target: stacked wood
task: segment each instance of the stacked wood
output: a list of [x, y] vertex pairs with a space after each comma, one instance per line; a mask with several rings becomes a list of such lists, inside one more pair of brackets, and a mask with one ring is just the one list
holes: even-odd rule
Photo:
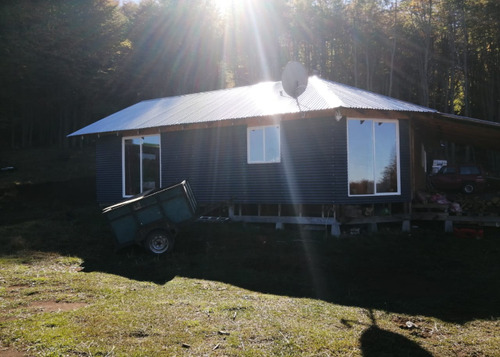
[[500, 215], [500, 195], [490, 196], [477, 196], [459, 195], [453, 200], [460, 204], [462, 211], [464, 215]]

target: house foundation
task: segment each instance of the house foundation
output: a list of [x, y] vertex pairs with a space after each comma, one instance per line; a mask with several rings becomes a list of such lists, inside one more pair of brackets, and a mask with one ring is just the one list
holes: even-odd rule
[[397, 207], [388, 205], [305, 205], [255, 204], [238, 204], [230, 203], [224, 208], [226, 218], [219, 217], [215, 220], [211, 217], [203, 217], [199, 220], [222, 221], [229, 220], [236, 222], [274, 224], [276, 230], [284, 230], [286, 225], [300, 225], [307, 226], [311, 229], [326, 229], [333, 237], [339, 237], [343, 234], [358, 234], [362, 231], [370, 233], [377, 233], [381, 224], [393, 224], [400, 225], [402, 232], [410, 232], [413, 225], [422, 222], [443, 222], [443, 232], [452, 233], [464, 226], [485, 227], [493, 227], [500, 228], [500, 216], [496, 215], [486, 216], [476, 216], [452, 215], [444, 206], [428, 205], [416, 205], [402, 204]]
[[276, 230], [283, 230], [286, 224], [292, 224], [318, 226], [330, 227], [330, 233], [334, 236], [340, 236], [340, 226], [335, 216], [335, 211], [324, 205], [283, 205], [279, 204], [275, 205], [259, 205], [237, 204], [231, 204], [228, 210], [228, 214], [231, 221], [239, 222], [260, 223], [268, 223], [275, 224]]
[[402, 231], [410, 231], [410, 215], [402, 213], [395, 214], [391, 214], [387, 207], [383, 208], [384, 216], [373, 215], [379, 207], [372, 205], [368, 207], [361, 207], [355, 208], [356, 212], [365, 212], [357, 216], [353, 216], [352, 206], [322, 205], [283, 205], [279, 204], [271, 205], [230, 204], [228, 208], [228, 216], [231, 221], [239, 222], [258, 223], [266, 223], [275, 224], [275, 228], [278, 230], [284, 229], [285, 225], [292, 224], [314, 226], [327, 228], [332, 236], [339, 237], [342, 232], [342, 227], [356, 227], [363, 226], [371, 233], [378, 232], [378, 224], [383, 223], [400, 223]]

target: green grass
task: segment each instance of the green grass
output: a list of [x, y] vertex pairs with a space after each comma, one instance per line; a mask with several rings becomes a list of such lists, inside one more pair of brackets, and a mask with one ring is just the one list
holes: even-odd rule
[[464, 240], [442, 233], [442, 227], [415, 228], [411, 235], [382, 228], [378, 235], [332, 238], [325, 233], [288, 229], [277, 233], [272, 227], [237, 224], [199, 224], [183, 229], [173, 253], [165, 256], [150, 256], [135, 246], [115, 252], [110, 228], [94, 202], [93, 179], [76, 178], [54, 184], [43, 181], [17, 185], [13, 195], [8, 187], [0, 201], [0, 352], [29, 356], [355, 356], [497, 356], [500, 343], [500, 235], [497, 229], [487, 230], [483, 240]]

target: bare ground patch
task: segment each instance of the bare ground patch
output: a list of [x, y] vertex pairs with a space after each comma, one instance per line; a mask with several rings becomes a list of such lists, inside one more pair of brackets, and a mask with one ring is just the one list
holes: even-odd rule
[[2, 347], [0, 344], [0, 356], [5, 357], [22, 357], [26, 356], [25, 354], [12, 348], [6, 347]]

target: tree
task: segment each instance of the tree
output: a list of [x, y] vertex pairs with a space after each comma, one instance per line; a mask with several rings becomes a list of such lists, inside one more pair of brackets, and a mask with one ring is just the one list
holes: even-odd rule
[[0, 74], [3, 84], [0, 89], [0, 135], [2, 146], [8, 143], [13, 147], [65, 144], [68, 133], [140, 100], [249, 84], [264, 80], [280, 80], [282, 67], [290, 60], [297, 60], [324, 78], [363, 88], [440, 110], [500, 122], [500, 2], [496, 0], [317, 0], [233, 1], [230, 11], [220, 12], [212, 0], [142, 0], [140, 4], [130, 2], [120, 7], [118, 0], [67, 1], [63, 0], [5, 0], [0, 3]]
[[117, 9], [117, 2], [109, 0], [95, 0], [88, 2], [72, 2], [57, 0], [36, 1], [21, 0], [4, 2], [2, 6], [1, 28], [2, 56], [1, 76], [6, 80], [0, 96], [2, 107], [9, 108], [2, 113], [3, 121], [9, 124], [11, 135], [11, 145], [17, 147], [45, 144], [63, 144], [65, 135], [93, 118], [95, 114], [100, 114], [99, 98], [104, 95], [107, 84], [117, 60], [117, 54], [120, 44], [122, 19]]
[[467, 54], [468, 62], [468, 71], [469, 103], [471, 115], [481, 118], [494, 121], [500, 121], [500, 7], [500, 3], [495, 0], [469, 0], [466, 12], [466, 20], [468, 31], [468, 37], [469, 45]]
[[192, 1], [179, 2], [175, 1], [143, 1], [136, 11], [129, 13], [129, 24], [126, 36], [130, 46], [120, 65], [119, 72], [120, 81], [118, 87], [124, 103], [130, 104], [140, 100], [213, 89], [217, 88], [220, 74], [221, 36], [215, 10], [208, 2]]

